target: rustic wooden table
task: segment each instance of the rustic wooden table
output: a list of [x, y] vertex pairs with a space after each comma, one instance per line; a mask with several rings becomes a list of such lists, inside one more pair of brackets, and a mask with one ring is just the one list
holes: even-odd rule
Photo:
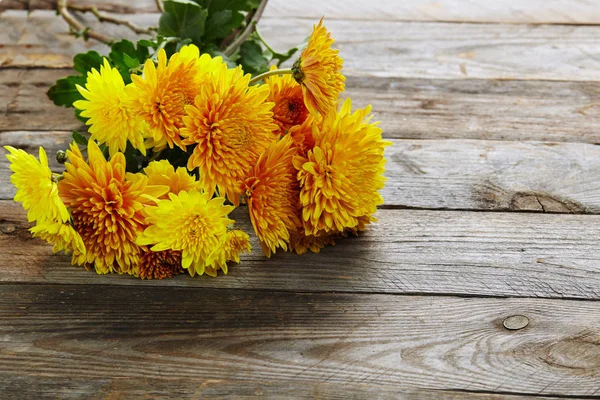
[[[305, 1], [271, 0], [259, 26], [275, 47], [285, 49], [303, 38], [322, 14], [346, 60], [347, 92], [359, 107], [370, 103], [392, 145], [387, 151], [387, 184], [378, 223], [359, 239], [348, 239], [316, 255], [279, 254], [268, 261], [257, 250], [220, 278], [180, 276], [166, 281], [142, 281], [124, 276], [102, 276], [71, 266], [69, 256], [51, 254], [50, 247], [30, 237], [24, 211], [13, 202], [5, 151], [0, 149], [0, 398], [205, 398], [209, 397], [473, 399], [526, 398], [600, 398], [600, 147], [600, 21], [600, 4], [582, 0], [507, 0]], [[82, 129], [70, 110], [54, 107], [44, 93], [55, 80], [70, 73], [73, 55], [86, 49], [107, 50], [101, 45], [69, 37], [65, 23], [55, 16], [53, 0], [3, 0], [0, 21], [0, 143], [35, 151], [42, 144], [52, 153], [66, 145], [72, 129]], [[153, 0], [102, 0], [100, 8], [124, 14], [143, 26], [156, 22]], [[125, 27], [106, 27], [113, 36], [132, 36]]]

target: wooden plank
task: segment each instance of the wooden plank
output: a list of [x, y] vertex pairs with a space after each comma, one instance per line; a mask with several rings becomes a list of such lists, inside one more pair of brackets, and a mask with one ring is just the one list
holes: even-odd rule
[[[600, 82], [520, 81], [413, 79], [352, 77], [347, 79], [347, 92], [343, 95], [352, 97], [356, 108], [372, 104], [375, 118], [380, 121], [386, 138], [422, 139], [462, 138], [466, 139], [523, 140], [600, 143], [600, 132], [596, 122], [600, 116], [600, 107], [596, 101], [600, 93]], [[34, 68], [26, 70], [14, 69], [0, 69], [0, 104], [6, 104], [5, 116], [0, 121], [0, 131], [33, 130], [82, 130], [82, 124], [74, 118], [72, 110], [54, 106], [47, 98], [45, 93], [56, 80], [73, 73], [71, 69], [47, 69]]]
[[342, 386], [336, 383], [295, 382], [271, 379], [267, 381], [231, 379], [215, 379], [208, 377], [198, 377], [174, 378], [158, 376], [146, 377], [116, 377], [104, 376], [91, 379], [77, 376], [54, 375], [50, 377], [34, 374], [28, 375], [0, 374], [0, 379], [3, 385], [3, 395], [5, 399], [13, 399], [34, 398], [39, 400], [59, 398], [65, 400], [86, 398], [95, 400], [114, 399], [198, 399], [260, 399], [278, 400], [301, 399], [354, 400], [373, 398], [380, 400], [510, 400], [557, 400], [564, 397], [556, 397], [504, 394], [491, 394], [452, 390], [402, 389], [397, 387], [363, 383], [359, 384], [346, 383]]
[[[0, 247], [4, 250], [0, 264], [0, 282], [98, 284], [102, 285], [179, 286], [329, 292], [376, 292], [400, 294], [440, 294], [593, 299], [600, 299], [600, 256], [597, 251], [600, 244], [600, 216], [588, 215], [459, 212], [404, 210], [379, 210], [379, 221], [358, 238], [345, 239], [317, 254], [298, 255], [281, 252], [267, 260], [260, 251], [260, 247], [252, 234], [253, 254], [243, 256], [240, 264], [231, 266], [229, 275], [216, 278], [183, 276], [163, 281], [144, 281], [126, 276], [110, 275], [101, 276], [70, 265], [70, 256], [52, 255], [49, 245], [30, 237], [24, 211], [12, 201], [0, 201]], [[246, 232], [252, 232], [245, 208], [240, 208], [232, 215]]]
[[[600, 45], [596, 39], [600, 33], [600, 26], [476, 24], [430, 23], [387, 21], [378, 22], [342, 20], [327, 20], [327, 26], [333, 33], [345, 61], [345, 71], [348, 76], [477, 79], [514, 79], [594, 81], [600, 80], [599, 57]], [[86, 44], [67, 35], [65, 23], [49, 11], [34, 11], [27, 17], [23, 11], [6, 11], [0, 19], [0, 43], [4, 44], [5, 50], [0, 56], [0, 66], [35, 66], [58, 67], [70, 66], [73, 54], [92, 48], [105, 52], [105, 46], [90, 42]], [[297, 45], [311, 31], [314, 19], [290, 18], [264, 18], [261, 22], [261, 31], [276, 49], [284, 49]], [[153, 14], [124, 15], [142, 26], [156, 24], [157, 15]], [[103, 31], [119, 37], [131, 37], [131, 32], [126, 32], [123, 27], [105, 25]]]
[[[468, 22], [547, 24], [598, 24], [600, 20], [600, 11], [594, 2], [582, 0], [554, 0], [550, 2], [543, 0], [520, 1], [516, 0], [500, 0], [492, 2], [473, 2], [469, 0], [408, 0], [391, 2], [387, 0], [374, 0], [367, 2], [360, 0], [353, 0], [341, 2], [330, 0], [307, 0], [300, 2], [281, 0], [270, 0], [264, 14], [267, 17], [287, 18], [294, 17], [317, 19], [324, 15], [329, 19], [348, 19], [378, 21], [385, 20], [407, 21]], [[77, 0], [72, 3], [84, 5], [96, 5], [103, 10], [120, 13], [156, 12], [156, 3], [152, 0]], [[16, 9], [27, 10], [48, 10], [56, 8], [56, 0], [4, 0], [0, 5], [0, 10]]]
[[[291, 385], [331, 383], [341, 386], [363, 384], [409, 390], [413, 389], [456, 390], [556, 396], [595, 396], [600, 389], [600, 309], [596, 302], [532, 299], [473, 299], [437, 297], [336, 294], [304, 294], [256, 291], [177, 288], [135, 288], [77, 285], [1, 285], [0, 290], [0, 316], [4, 322], [1, 326], [0, 373], [8, 382], [15, 375], [34, 381], [37, 376], [66, 378], [72, 376], [90, 380], [123, 378], [139, 390], [152, 378], [188, 379], [208, 386], [222, 379], [255, 381], [268, 380], [289, 381]], [[508, 330], [502, 325], [505, 318], [521, 314], [528, 318], [528, 325], [520, 330]]]
[[[588, 144], [568, 143], [504, 142], [467, 140], [393, 140], [393, 145], [386, 150], [386, 174], [388, 181], [382, 192], [386, 206], [433, 209], [554, 212], [559, 213], [600, 213], [600, 182], [597, 178], [600, 173], [600, 147]], [[1, 146], [10, 145], [37, 155], [39, 146], [43, 146], [50, 158], [52, 170], [60, 173], [65, 169], [53, 159], [56, 151], [66, 149], [71, 139], [71, 132], [53, 131], [47, 132], [25, 131], [13, 131], [0, 134], [0, 180], [8, 183], [10, 174], [9, 164], [5, 157], [6, 151]], [[0, 199], [13, 199], [16, 188], [8, 184], [0, 186]]]

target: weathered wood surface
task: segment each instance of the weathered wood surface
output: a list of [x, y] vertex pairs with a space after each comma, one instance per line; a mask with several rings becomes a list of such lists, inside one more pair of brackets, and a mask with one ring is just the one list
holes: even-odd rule
[[[600, 10], [593, 1], [579, 0], [531, 0], [527, 1], [513, 0], [506, 0], [474, 2], [470, 0], [406, 0], [400, 1], [378, 0], [367, 1], [359, 0], [334, 1], [312, 0], [297, 1], [281, 0], [270, 0], [263, 16], [283, 18], [297, 17], [317, 19], [324, 15], [330, 19], [365, 20], [378, 21], [385, 20], [406, 21], [471, 22], [549, 24], [553, 23], [564, 24], [600, 24]], [[77, 0], [72, 3], [87, 5], [97, 5], [102, 10], [119, 13], [148, 13], [157, 11], [155, 0]], [[0, 10], [16, 9], [27, 10], [50, 10], [56, 8], [57, 0], [4, 0], [0, 5]]]
[[[600, 26], [530, 25], [496, 24], [467, 24], [382, 21], [376, 22], [331, 19], [327, 21], [345, 60], [345, 71], [349, 76], [463, 79], [469, 78], [486, 79], [500, 79], [596, 81], [600, 80], [598, 55], [600, 48], [597, 38], [600, 33]], [[101, 44], [77, 40], [68, 35], [66, 24], [51, 11], [34, 11], [28, 15], [23, 11], [6, 11], [0, 18], [0, 43], [4, 45], [4, 50], [0, 56], [0, 66], [30, 66], [61, 67], [70, 66], [73, 54], [93, 48], [105, 52], [107, 48]], [[274, 48], [286, 49], [296, 45], [311, 32], [315, 19], [291, 18], [265, 18], [260, 22], [261, 31]], [[157, 14], [125, 15], [141, 26], [156, 24]], [[125, 27], [105, 24], [102, 31], [121, 37], [132, 37]], [[83, 16], [93, 27], [98, 25], [91, 16]]]
[[[102, 376], [91, 379], [74, 376], [69, 377], [32, 375], [20, 376], [0, 374], [5, 392], [3, 399], [10, 400], [20, 400], [33, 397], [37, 400], [56, 399], [58, 395], [61, 400], [82, 399], [100, 400], [111, 399], [142, 399], [146, 400], [167, 399], [258, 399], [280, 400], [301, 399], [356, 400], [361, 399], [398, 400], [531, 400], [532, 396], [528, 395], [478, 393], [464, 390], [446, 390], [404, 389], [379, 384], [329, 383], [316, 383], [311, 381], [297, 382], [273, 379], [265, 381], [258, 380], [220, 379], [197, 377], [176, 378], [155, 376], [149, 377], [114, 377]], [[535, 400], [557, 400], [565, 397], [534, 396]]]
[[[431, 209], [513, 211], [529, 211], [563, 213], [600, 213], [600, 146], [577, 143], [551, 143], [460, 140], [393, 140], [392, 145], [386, 151], [386, 175], [389, 181], [382, 191], [386, 206]], [[14, 131], [0, 133], [0, 182], [9, 182], [9, 163], [5, 157], [6, 151], [1, 146], [9, 145], [23, 149], [37, 156], [39, 146], [43, 146], [50, 158], [50, 167], [57, 172], [65, 170], [54, 158], [56, 151], [66, 149], [71, 140], [71, 132], [57, 131]], [[16, 189], [11, 184], [0, 185], [0, 199], [13, 199]]]
[[[600, 82], [514, 81], [378, 78], [350, 77], [347, 81], [347, 92], [343, 95], [352, 97], [354, 106], [360, 108], [372, 103], [374, 116], [380, 122], [386, 137], [409, 139], [434, 139], [451, 138], [505, 140], [532, 140], [539, 141], [600, 143], [600, 132], [597, 121], [600, 116]], [[56, 80], [73, 73], [72, 69], [5, 69], [0, 71], [0, 106], [5, 105], [4, 117], [0, 119], [0, 131], [33, 130], [81, 130], [82, 124], [73, 117], [72, 109], [54, 106], [47, 98], [45, 93]]]
[[[0, 290], [0, 317], [4, 322], [0, 327], [0, 377], [17, 376], [32, 382], [40, 375], [44, 377], [72, 375], [92, 382], [96, 379], [186, 379], [197, 383], [198, 389], [220, 380], [278, 380], [292, 383], [364, 384], [407, 389], [418, 387], [429, 389], [496, 392], [509, 394], [595, 396], [600, 389], [600, 347], [598, 343], [600, 328], [600, 308], [593, 302], [522, 299], [473, 299], [438, 297], [335, 294], [310, 294], [244, 290], [172, 288], [134, 288], [79, 285], [1, 285]], [[502, 325], [505, 319], [516, 314], [526, 316], [530, 323], [521, 330], [509, 331]], [[88, 383], [81, 389], [90, 391]]]
[[[144, 281], [126, 276], [109, 275], [101, 276], [70, 265], [70, 257], [63, 255], [51, 255], [51, 249], [43, 242], [30, 237], [24, 211], [12, 201], [0, 201], [0, 246], [3, 250], [0, 272], [0, 283], [59, 283], [115, 285], [177, 286], [297, 291], [408, 294], [444, 294], [478, 296], [497, 296], [600, 299], [600, 254], [597, 250], [600, 245], [600, 216], [512, 213], [491, 213], [397, 210], [382, 210], [378, 212], [379, 222], [358, 238], [345, 239], [317, 254], [298, 255], [280, 252], [268, 260], [263, 256], [256, 239], [252, 237], [253, 253], [242, 257], [242, 263], [231, 266], [229, 275], [217, 278], [181, 276], [164, 281]], [[232, 215], [244, 230], [252, 232], [245, 209], [240, 208]]]

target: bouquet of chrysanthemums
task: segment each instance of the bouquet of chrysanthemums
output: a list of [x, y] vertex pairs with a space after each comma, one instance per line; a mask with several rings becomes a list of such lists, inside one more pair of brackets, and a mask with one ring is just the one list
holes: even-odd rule
[[70, 147], [56, 156], [66, 169], [61, 174], [50, 170], [44, 148], [39, 148], [39, 158], [6, 145], [13, 173], [10, 181], [18, 188], [15, 198], [28, 212], [32, 235], [53, 243], [53, 251], [72, 253], [72, 264], [94, 269], [99, 274], [115, 272], [145, 279], [159, 279], [186, 272], [192, 276], [205, 274], [216, 276], [219, 270], [227, 273], [229, 262], [240, 262], [240, 254], [251, 250], [248, 233], [238, 228], [229, 215], [238, 206], [246, 208], [265, 255], [269, 257], [279, 249], [299, 253], [319, 250], [343, 237], [364, 230], [383, 201], [378, 191], [384, 186], [384, 148], [391, 143], [382, 140], [382, 131], [370, 118], [370, 107], [353, 111], [351, 100], [339, 100], [346, 79], [341, 72], [343, 62], [322, 20], [315, 27], [303, 51], [290, 69], [277, 69], [276, 65], [261, 73], [249, 73], [222, 56], [205, 54], [193, 43], [180, 43], [168, 53], [165, 38], [146, 44], [155, 51], [133, 49], [117, 62], [90, 52], [75, 58], [75, 70], [86, 73], [61, 80], [48, 93], [58, 104], [65, 93], [72, 97], [68, 102], [88, 127], [88, 134], [74, 132]]

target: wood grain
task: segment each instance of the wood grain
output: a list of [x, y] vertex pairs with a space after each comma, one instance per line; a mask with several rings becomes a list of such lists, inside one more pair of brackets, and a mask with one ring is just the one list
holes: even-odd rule
[[[600, 26], [528, 25], [493, 24], [467, 24], [384, 21], [379, 22], [340, 20], [326, 21], [345, 59], [345, 73], [350, 76], [462, 79], [500, 79], [598, 81], [600, 77], [599, 59], [600, 45], [597, 40]], [[105, 45], [73, 39], [67, 34], [65, 23], [49, 11], [33, 11], [28, 17], [24, 11], [6, 11], [0, 19], [0, 43], [6, 47], [0, 57], [0, 65], [28, 67], [34, 66], [57, 67], [70, 66], [74, 54], [93, 48], [106, 53]], [[264, 18], [260, 25], [263, 34], [276, 49], [286, 49], [296, 45], [311, 32], [314, 19], [290, 18]], [[141, 27], [156, 24], [157, 14], [137, 14], [128, 16]], [[104, 25], [103, 31], [117, 37], [132, 37], [125, 27]]]
[[[595, 302], [538, 300], [534, 299], [473, 299], [437, 297], [336, 294], [313, 294], [182, 288], [134, 288], [79, 285], [1, 285], [0, 290], [0, 317], [4, 322], [0, 327], [0, 375], [10, 382], [12, 376], [28, 377], [32, 382], [37, 376], [52, 377], [124, 380], [185, 379], [209, 385], [217, 380], [287, 380], [292, 384], [317, 383], [392, 386], [396, 389], [442, 389], [497, 392], [509, 394], [592, 396], [600, 390], [600, 310]], [[529, 326], [519, 331], [507, 331], [502, 325], [503, 319], [516, 313], [530, 318]]]
[[[528, 395], [478, 393], [458, 390], [405, 389], [375, 384], [334, 383], [296, 382], [275, 379], [261, 380], [220, 379], [197, 377], [176, 378], [160, 376], [144, 377], [98, 377], [93, 379], [61, 375], [43, 376], [35, 373], [27, 376], [5, 375], [0, 374], [0, 381], [3, 385], [3, 398], [7, 400], [29, 398], [40, 400], [60, 398], [62, 400], [79, 399], [83, 398], [93, 400], [118, 399], [143, 399], [147, 400], [164, 399], [261, 399], [278, 400], [301, 399], [356, 400], [363, 399], [398, 400], [531, 400], [532, 396]], [[535, 396], [535, 400], [556, 400], [564, 397]]]
[[[462, 80], [348, 77], [347, 91], [343, 96], [352, 98], [355, 107], [364, 107], [372, 103], [375, 118], [380, 121], [386, 137], [409, 139], [435, 139], [450, 138], [504, 140], [534, 140], [539, 141], [600, 143], [600, 134], [596, 122], [600, 115], [600, 104], [596, 101], [600, 94], [600, 83], [593, 82], [524, 81]], [[0, 121], [0, 131], [33, 130], [82, 130], [82, 124], [74, 118], [72, 109], [54, 106], [47, 98], [45, 93], [56, 80], [73, 73], [72, 69], [47, 69], [34, 68], [26, 70], [16, 69], [0, 69], [0, 105], [6, 104], [5, 115]]]
[[[600, 147], [588, 144], [564, 143], [508, 142], [465, 140], [393, 140], [393, 145], [386, 150], [386, 174], [388, 181], [382, 192], [387, 207], [404, 207], [426, 209], [521, 211], [567, 213], [600, 213], [600, 182], [597, 178], [600, 173]], [[0, 133], [0, 182], [9, 182], [9, 162], [5, 159], [6, 150], [1, 147], [7, 145], [23, 149], [37, 156], [39, 146], [43, 146], [50, 158], [50, 167], [56, 172], [61, 173], [65, 168], [57, 163], [54, 156], [58, 150], [65, 150], [71, 140], [71, 132], [53, 131], [16, 131]], [[13, 199], [16, 189], [10, 184], [0, 185], [0, 199]]]
[[402, 294], [447, 294], [477, 296], [499, 296], [600, 299], [600, 256], [596, 250], [600, 244], [600, 215], [576, 215], [395, 210], [382, 210], [378, 212], [379, 221], [358, 238], [345, 239], [317, 254], [296, 255], [281, 252], [269, 259], [263, 257], [244, 208], [236, 210], [233, 217], [243, 229], [252, 234], [253, 254], [244, 255], [240, 264], [231, 266], [229, 275], [216, 278], [180, 276], [174, 279], [160, 281], [144, 281], [126, 276], [110, 275], [101, 276], [71, 265], [69, 256], [51, 254], [51, 248], [44, 242], [31, 238], [24, 212], [19, 205], [10, 201], [0, 201], [0, 247], [4, 249], [0, 265], [0, 283], [67, 283], [108, 285], [177, 286], [325, 292], [354, 292]]
[[[297, 17], [317, 19], [324, 15], [329, 19], [363, 20], [376, 21], [384, 20], [469, 22], [546, 24], [550, 23], [567, 24], [598, 24], [600, 20], [600, 11], [593, 2], [582, 0], [554, 0], [550, 2], [546, 0], [519, 1], [515, 0], [499, 0], [491, 2], [474, 2], [467, 0], [406, 0], [402, 1], [374, 0], [367, 2], [360, 0], [353, 0], [341, 2], [332, 0], [307, 0], [300, 2], [281, 0], [269, 0], [264, 16], [282, 18]], [[86, 5], [97, 5], [100, 9], [118, 13], [147, 13], [156, 11], [156, 3], [152, 0], [77, 0], [72, 3]], [[31, 10], [48, 10], [56, 8], [56, 0], [4, 0], [0, 5], [0, 10], [14, 9]]]

